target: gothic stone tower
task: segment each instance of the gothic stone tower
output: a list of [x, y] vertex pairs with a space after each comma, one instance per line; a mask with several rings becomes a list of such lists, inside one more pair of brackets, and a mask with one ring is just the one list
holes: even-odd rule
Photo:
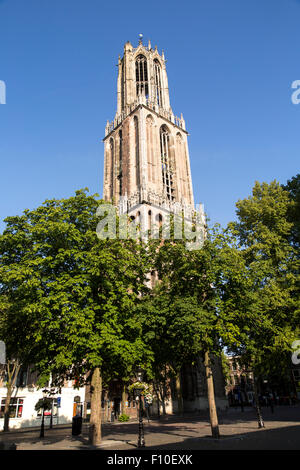
[[119, 58], [117, 88], [117, 110], [114, 120], [107, 123], [105, 130], [104, 199], [119, 206], [120, 213], [126, 212], [135, 217], [142, 215], [148, 222], [146, 228], [156, 220], [164, 220], [164, 213], [184, 211], [185, 217], [190, 218], [194, 210], [194, 204], [186, 128], [183, 116], [179, 118], [174, 115], [170, 105], [168, 83], [164, 53], [159, 54], [157, 48], [153, 49], [150, 42], [146, 48], [140, 39], [137, 49], [133, 47], [130, 42], [125, 43], [123, 59]]
[[[159, 54], [157, 48], [153, 49], [150, 42], [146, 48], [140, 39], [137, 49], [133, 47], [130, 42], [125, 43], [123, 59], [119, 58], [117, 88], [117, 110], [114, 120], [106, 124], [104, 143], [105, 147], [104, 166], [104, 199], [119, 207], [119, 213], [127, 213], [133, 218], [144, 220], [144, 228], [149, 230], [151, 223], [164, 222], [164, 217], [171, 212], [182, 213], [187, 220], [191, 220], [195, 213], [186, 128], [182, 113], [180, 118], [174, 116], [170, 103], [168, 83], [164, 53]], [[187, 365], [182, 372], [184, 406], [186, 411], [207, 408], [205, 377], [203, 366], [200, 362], [197, 366]], [[216, 360], [214, 376], [217, 405], [223, 407], [226, 403], [224, 393], [224, 382], [220, 366]], [[166, 408], [171, 412], [176, 409], [176, 394]], [[202, 206], [197, 214], [203, 226], [205, 222]]]

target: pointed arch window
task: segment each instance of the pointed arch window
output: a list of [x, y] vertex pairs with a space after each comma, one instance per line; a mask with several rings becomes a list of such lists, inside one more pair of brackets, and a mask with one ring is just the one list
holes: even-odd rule
[[162, 99], [162, 95], [161, 76], [161, 67], [159, 62], [156, 58], [154, 61], [154, 71], [155, 91], [155, 97], [158, 104], [161, 108], [163, 106]]
[[173, 173], [170, 158], [170, 139], [169, 132], [166, 126], [164, 124], [160, 129], [160, 145], [161, 155], [162, 175], [163, 187], [164, 193], [168, 200], [172, 201], [175, 199], [174, 194]]
[[154, 139], [155, 139], [154, 134], [154, 121], [153, 117], [149, 114], [146, 118], [146, 129], [147, 151], [148, 173], [148, 178], [149, 182], [155, 182], [155, 160]]
[[122, 183], [123, 183], [122, 180], [122, 140], [123, 142], [122, 135], [122, 130], [120, 130], [119, 133], [119, 166], [118, 170], [119, 188], [119, 196], [122, 196], [122, 190], [123, 192]]
[[122, 64], [121, 87], [121, 105], [123, 111], [125, 107], [124, 85], [125, 83], [124, 65], [124, 60], [123, 59]]
[[111, 199], [113, 198], [114, 194], [114, 141], [112, 137], [110, 140], [110, 162], [111, 166], [110, 171], [110, 193]]
[[181, 175], [182, 195], [190, 201], [191, 199], [190, 181], [189, 172], [188, 161], [186, 153], [185, 148], [184, 142], [181, 134], [178, 132], [176, 135], [176, 144], [178, 159], [181, 163], [182, 171]]
[[135, 65], [136, 75], [136, 94], [137, 96], [142, 95], [148, 98], [149, 94], [148, 76], [147, 61], [146, 57], [140, 54], [136, 59]]
[[140, 185], [140, 171], [139, 152], [139, 125], [137, 116], [134, 116], [134, 124], [135, 144], [135, 156], [136, 176], [136, 184], [138, 188]]

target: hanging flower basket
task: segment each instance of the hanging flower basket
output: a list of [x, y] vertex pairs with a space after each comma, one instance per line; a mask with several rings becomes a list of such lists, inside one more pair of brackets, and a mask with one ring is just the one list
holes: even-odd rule
[[149, 405], [152, 404], [153, 400], [153, 396], [152, 394], [148, 392], [148, 393], [145, 394], [145, 399], [146, 401]]
[[128, 391], [131, 393], [135, 390], [140, 390], [142, 395], [146, 395], [149, 391], [149, 386], [147, 383], [143, 382], [135, 382], [128, 387]]
[[51, 410], [52, 406], [52, 399], [50, 398], [44, 398], [46, 397], [39, 399], [35, 406], [35, 409], [37, 412], [41, 410], [44, 410], [44, 412], [50, 410]]

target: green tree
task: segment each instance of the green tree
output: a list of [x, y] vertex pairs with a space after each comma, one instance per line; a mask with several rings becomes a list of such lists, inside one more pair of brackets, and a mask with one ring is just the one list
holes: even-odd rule
[[149, 342], [154, 354], [156, 369], [156, 374], [165, 367], [172, 371], [177, 379], [177, 390], [179, 409], [181, 400], [180, 387], [180, 370], [184, 364], [196, 362], [202, 356], [206, 372], [210, 417], [213, 437], [219, 437], [218, 421], [215, 402], [212, 369], [212, 356], [220, 355], [221, 350], [218, 335], [219, 322], [218, 313], [218, 298], [219, 292], [216, 287], [219, 283], [220, 271], [218, 251], [219, 247], [208, 237], [202, 249], [188, 251], [185, 246], [185, 241], [165, 240], [162, 245], [159, 241], [152, 244], [152, 257], [161, 283], [151, 294], [149, 299], [145, 300], [147, 314], [144, 318], [145, 340]]
[[[291, 351], [291, 344], [299, 330], [299, 304], [297, 292], [297, 284], [299, 280], [297, 273], [297, 256], [295, 248], [289, 242], [289, 238], [292, 228], [292, 223], [287, 219], [291, 204], [288, 193], [275, 181], [269, 184], [256, 182], [251, 197], [237, 202], [237, 221], [229, 225], [228, 231], [232, 231], [232, 240], [236, 242], [245, 264], [243, 275], [236, 284], [228, 284], [222, 303], [223, 316], [232, 315], [236, 326], [239, 331], [239, 344], [232, 342], [233, 350], [243, 357], [243, 362], [250, 365], [254, 373], [254, 388], [257, 402], [257, 383], [262, 376], [277, 372], [286, 365], [286, 357]], [[258, 408], [259, 427], [264, 426], [259, 407]]]
[[225, 381], [228, 382], [230, 379], [231, 378], [230, 373], [230, 364], [228, 359], [225, 353], [222, 350], [221, 356], [222, 366], [222, 370]]
[[4, 415], [4, 421], [3, 430], [8, 433], [9, 429], [10, 407], [12, 395], [16, 386], [19, 373], [21, 370], [22, 366], [28, 367], [29, 363], [30, 351], [31, 346], [29, 338], [26, 334], [26, 331], [22, 336], [20, 324], [18, 326], [17, 322], [11, 322], [10, 317], [10, 313], [12, 310], [12, 303], [9, 302], [7, 295], [2, 294], [0, 297], [0, 337], [5, 340], [6, 352], [6, 363], [2, 369], [2, 379], [6, 386], [7, 392], [5, 400]]
[[101, 404], [102, 382], [114, 376], [130, 376], [138, 363], [147, 365], [151, 359], [151, 353], [145, 349], [142, 339], [140, 322], [136, 313], [140, 297], [145, 290], [145, 261], [147, 257], [142, 243], [131, 240], [124, 241], [116, 239], [99, 240], [95, 232], [98, 221], [96, 214], [97, 207], [102, 203], [96, 196], [89, 196], [85, 190], [79, 190], [74, 197], [58, 200], [47, 200], [43, 205], [32, 211], [26, 210], [21, 217], [7, 217], [6, 222], [7, 226], [0, 240], [0, 259], [1, 293], [8, 299], [7, 322], [15, 332], [10, 341], [16, 338], [23, 344], [25, 336], [30, 345], [30, 358], [40, 375], [40, 383], [44, 384], [51, 374], [54, 385], [60, 385], [65, 377], [76, 378], [78, 385], [89, 382], [91, 386], [91, 442], [98, 444], [101, 440]]
[[300, 246], [300, 174], [298, 174], [287, 181], [286, 185], [282, 185], [283, 189], [288, 192], [291, 200], [292, 201], [290, 205], [287, 213], [287, 217], [288, 221], [292, 224], [291, 232], [289, 234], [289, 239], [292, 244], [299, 250]]

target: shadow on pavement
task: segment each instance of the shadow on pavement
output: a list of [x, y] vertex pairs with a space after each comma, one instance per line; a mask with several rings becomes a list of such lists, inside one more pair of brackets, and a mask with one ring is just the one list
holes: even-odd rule
[[[151, 443], [146, 448], [150, 450], [159, 449], [194, 449], [209, 450], [226, 449], [233, 450], [237, 449], [298, 450], [300, 446], [300, 406], [291, 407], [276, 407], [273, 415], [270, 409], [262, 409], [267, 428], [257, 429], [255, 410], [250, 409], [244, 412], [228, 411], [219, 415], [222, 436], [219, 441], [210, 438], [210, 426], [207, 414], [196, 415], [192, 414], [181, 417], [175, 416], [169, 416], [156, 419], [144, 423], [146, 444]], [[88, 427], [84, 423], [82, 435], [72, 437], [72, 430], [71, 425], [50, 429], [45, 428], [45, 437], [41, 440], [38, 429], [21, 431], [5, 433], [0, 432], [0, 442], [13, 442], [27, 448], [31, 447], [42, 449], [69, 448], [73, 450], [96, 449], [88, 443]], [[110, 445], [102, 449], [113, 450], [126, 446], [128, 450], [136, 448], [138, 429], [138, 421], [134, 421], [127, 423], [105, 423], [102, 428], [103, 439]], [[112, 444], [116, 440], [116, 447]]]

